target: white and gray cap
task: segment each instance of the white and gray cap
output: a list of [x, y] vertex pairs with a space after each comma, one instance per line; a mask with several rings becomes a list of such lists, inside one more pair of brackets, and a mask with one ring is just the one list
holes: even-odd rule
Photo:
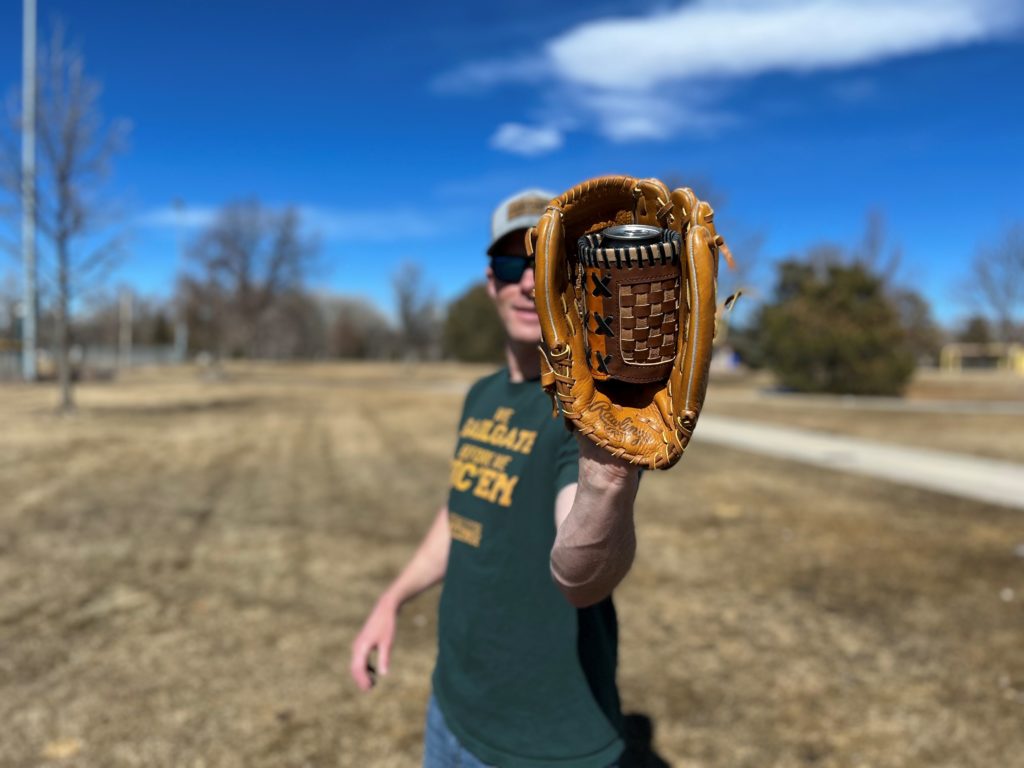
[[491, 243], [487, 250], [488, 255], [492, 255], [496, 245], [509, 233], [536, 225], [549, 203], [556, 195], [544, 190], [534, 188], [520, 191], [499, 204], [492, 215], [491, 232]]

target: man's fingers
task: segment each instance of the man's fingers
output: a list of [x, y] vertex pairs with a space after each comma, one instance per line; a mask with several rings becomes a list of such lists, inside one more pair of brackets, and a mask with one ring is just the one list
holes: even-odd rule
[[369, 681], [364, 665], [357, 665], [354, 661], [350, 666], [350, 675], [357, 686], [364, 691], [368, 690], [369, 686]]
[[376, 682], [377, 670], [371, 662], [372, 653], [376, 650], [379, 670], [382, 675], [387, 675], [389, 668], [391, 651], [395, 630], [393, 612], [389, 615], [378, 608], [373, 612], [360, 633], [353, 642], [350, 669], [350, 674], [361, 690], [368, 691]]
[[363, 642], [354, 646], [350, 667], [350, 673], [359, 688], [364, 692], [370, 690], [374, 683], [370, 672], [369, 655], [373, 648], [372, 644]]
[[351, 676], [359, 689], [365, 692], [369, 690], [371, 686], [370, 680], [365, 668], [353, 666], [350, 669]]

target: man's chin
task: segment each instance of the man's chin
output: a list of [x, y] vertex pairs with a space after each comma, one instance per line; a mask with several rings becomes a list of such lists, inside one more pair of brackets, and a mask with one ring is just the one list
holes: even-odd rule
[[541, 342], [542, 336], [539, 324], [532, 327], [519, 327], [513, 330], [509, 335], [511, 341], [521, 344], [535, 345]]

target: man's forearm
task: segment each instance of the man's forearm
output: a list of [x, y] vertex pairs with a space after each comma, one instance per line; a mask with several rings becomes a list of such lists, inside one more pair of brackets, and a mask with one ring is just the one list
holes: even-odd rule
[[581, 462], [580, 478], [569, 514], [559, 525], [551, 555], [551, 571], [561, 590], [573, 605], [582, 607], [596, 603], [608, 596], [629, 571], [633, 561], [636, 545], [633, 516], [633, 506], [638, 484], [638, 474], [634, 468], [611, 468], [589, 464], [585, 458]]
[[392, 602], [396, 609], [408, 600], [443, 580], [446, 569], [450, 543], [450, 535], [448, 523], [448, 511], [446, 507], [442, 507], [413, 556], [399, 575], [381, 596], [381, 600]]

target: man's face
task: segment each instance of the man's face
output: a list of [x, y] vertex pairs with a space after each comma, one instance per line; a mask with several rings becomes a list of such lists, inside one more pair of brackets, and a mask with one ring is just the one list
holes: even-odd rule
[[[488, 292], [495, 304], [498, 315], [510, 340], [518, 343], [535, 344], [541, 342], [541, 332], [533, 295], [535, 284], [534, 270], [532, 264], [526, 268], [518, 282], [510, 282], [499, 279], [490, 265], [487, 270]], [[525, 229], [511, 233], [503, 238], [494, 256], [511, 257], [526, 260], [525, 237]]]

